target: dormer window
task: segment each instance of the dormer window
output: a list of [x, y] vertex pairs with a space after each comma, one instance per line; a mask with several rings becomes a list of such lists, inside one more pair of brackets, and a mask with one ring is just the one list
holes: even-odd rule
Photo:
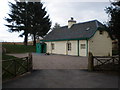
[[103, 35], [103, 31], [101, 30], [99, 31], [100, 35]]

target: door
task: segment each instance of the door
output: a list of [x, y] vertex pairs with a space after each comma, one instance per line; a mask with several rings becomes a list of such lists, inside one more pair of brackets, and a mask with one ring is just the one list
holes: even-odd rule
[[46, 44], [44, 42], [41, 46], [41, 53], [46, 53]]
[[36, 45], [36, 53], [41, 53], [41, 45], [42, 44], [38, 43]]

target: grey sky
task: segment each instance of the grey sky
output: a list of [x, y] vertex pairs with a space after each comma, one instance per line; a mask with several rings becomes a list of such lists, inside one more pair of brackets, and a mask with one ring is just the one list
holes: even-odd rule
[[[108, 18], [107, 15], [104, 10], [106, 6], [107, 7], [111, 4], [106, 0], [102, 0], [99, 2], [95, 2], [95, 0], [90, 0], [92, 2], [87, 2], [88, 0], [83, 0], [86, 1], [86, 2], [84, 2], [80, 0], [58, 0], [60, 1], [56, 0], [42, 0], [42, 3], [43, 1], [45, 8], [46, 6], [46, 11], [47, 9], [49, 16], [50, 14], [50, 18], [52, 22], [52, 27], [56, 22], [58, 23], [62, 26], [68, 25], [67, 24], [68, 19], [70, 19], [70, 17], [74, 17], [74, 19], [78, 22], [83, 22], [96, 19], [103, 23], [104, 22], [106, 22]], [[10, 33], [6, 30], [9, 29], [3, 25], [6, 23], [3, 19], [3, 18], [8, 15], [7, 14], [9, 11], [10, 10], [8, 5], [8, 1], [13, 2], [15, 1], [13, 0], [1, 0], [0, 3], [1, 8], [0, 9], [1, 12], [0, 17], [0, 41], [11, 41], [18, 42], [23, 41], [23, 38], [18, 38], [19, 34], [19, 33], [15, 32], [17, 33]]]
[[75, 20], [77, 20], [77, 22], [82, 22], [91, 20], [96, 19], [97, 19], [102, 22], [108, 21], [107, 20], [107, 15], [104, 10], [106, 6], [109, 6], [109, 3], [107, 2], [56, 2], [52, 3], [48, 3], [46, 4], [45, 2], [45, 6], [47, 6], [48, 13], [49, 13], [51, 18], [54, 24], [54, 22], [56, 22], [60, 23], [62, 25], [67, 25], [68, 18], [69, 20], [71, 16], [74, 17]]

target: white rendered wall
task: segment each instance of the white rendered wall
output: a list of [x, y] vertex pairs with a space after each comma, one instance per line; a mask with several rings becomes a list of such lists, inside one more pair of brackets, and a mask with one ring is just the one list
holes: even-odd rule
[[112, 41], [108, 33], [109, 32], [103, 31], [103, 33], [101, 36], [98, 30], [93, 37], [89, 40], [89, 52], [92, 52], [94, 56], [110, 56], [108, 55], [112, 56]]

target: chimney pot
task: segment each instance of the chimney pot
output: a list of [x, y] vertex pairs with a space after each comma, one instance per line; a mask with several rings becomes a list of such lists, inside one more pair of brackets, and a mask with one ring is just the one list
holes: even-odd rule
[[72, 16], [70, 21], [69, 19], [68, 22], [68, 28], [71, 28], [73, 24], [76, 24], [76, 22]]
[[72, 20], [75, 18], [71, 17], [71, 21]]

